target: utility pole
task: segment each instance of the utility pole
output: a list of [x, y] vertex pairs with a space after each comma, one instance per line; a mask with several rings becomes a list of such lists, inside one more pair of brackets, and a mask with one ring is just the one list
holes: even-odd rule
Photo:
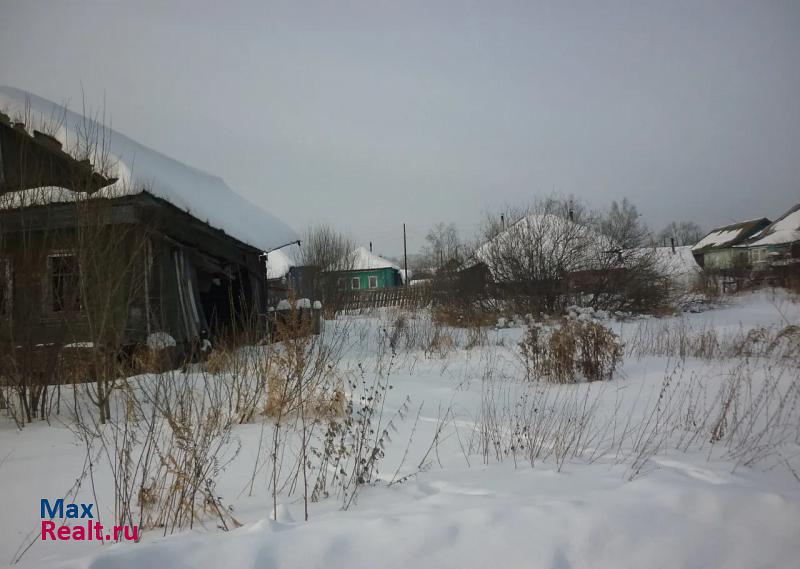
[[404, 255], [404, 286], [408, 286], [409, 277], [408, 272], [407, 257], [406, 234], [406, 225], [407, 224], [403, 223], [403, 233]]

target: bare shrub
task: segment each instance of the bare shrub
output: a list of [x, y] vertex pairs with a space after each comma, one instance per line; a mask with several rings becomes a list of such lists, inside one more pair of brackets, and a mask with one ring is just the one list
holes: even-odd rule
[[550, 198], [537, 200], [532, 206], [508, 210], [499, 216], [488, 216], [482, 236], [483, 244], [476, 249], [475, 258], [486, 266], [497, 288], [496, 295], [513, 304], [517, 313], [560, 312], [569, 302], [565, 295], [568, 275], [573, 272], [592, 268], [605, 248], [599, 243], [589, 226], [590, 216], [584, 207], [569, 200], [555, 196]]
[[160, 529], [165, 535], [201, 523], [210, 518], [217, 519], [222, 529], [231, 529], [239, 525], [216, 491], [216, 481], [227, 465], [238, 455], [239, 447], [229, 436], [235, 420], [227, 401], [228, 392], [223, 384], [201, 374], [173, 371], [144, 380], [123, 380], [110, 396], [110, 416], [103, 426], [82, 397], [75, 397], [75, 432], [84, 443], [88, 456], [99, 456], [89, 462], [91, 480], [100, 469], [109, 470], [114, 486], [114, 524], [134, 524], [146, 529]]
[[485, 463], [512, 459], [516, 466], [519, 462], [554, 461], [559, 469], [569, 460], [606, 462], [626, 465], [631, 478], [640, 474], [654, 456], [670, 451], [707, 453], [708, 459], [730, 461], [734, 467], [761, 464], [766, 468], [791, 467], [787, 460], [800, 440], [800, 392], [796, 385], [797, 367], [795, 362], [785, 359], [764, 360], [761, 356], [737, 356], [721, 370], [717, 363], [688, 371], [685, 360], [679, 359], [666, 369], [660, 389], [651, 392], [617, 389], [607, 382], [572, 385], [543, 385], [538, 383], [498, 381], [490, 363], [483, 372], [481, 409], [472, 430], [468, 448], [469, 454], [479, 454]]
[[622, 358], [622, 347], [616, 334], [607, 327], [591, 321], [565, 320], [547, 335], [538, 326], [531, 326], [519, 347], [529, 378], [542, 378], [554, 383], [575, 383], [582, 378], [588, 381], [603, 381], [611, 378]]
[[399, 356], [418, 351], [422, 351], [426, 357], [436, 356], [443, 358], [459, 345], [458, 336], [461, 332], [444, 325], [429, 315], [428, 311], [399, 311], [389, 314], [389, 318], [384, 323], [378, 357], [389, 354]]
[[355, 502], [360, 488], [375, 481], [379, 473], [381, 461], [385, 456], [386, 447], [390, 444], [398, 422], [406, 418], [409, 410], [410, 399], [406, 398], [396, 413], [387, 417], [385, 413], [385, 398], [392, 387], [390, 380], [394, 359], [393, 355], [384, 372], [378, 372], [370, 378], [363, 366], [359, 365], [359, 375], [350, 379], [349, 386], [353, 395], [346, 403], [343, 420], [329, 420], [322, 439], [322, 447], [315, 451], [319, 461], [312, 499], [319, 500], [334, 493], [342, 502], [345, 510]]
[[537, 201], [527, 207], [510, 210], [499, 216], [490, 217], [483, 232], [483, 244], [476, 249], [475, 258], [487, 268], [493, 282], [492, 295], [511, 305], [516, 313], [561, 313], [565, 307], [576, 302], [603, 309], [648, 312], [664, 309], [670, 303], [670, 281], [653, 250], [645, 245], [649, 231], [642, 223], [635, 206], [625, 199], [621, 203], [613, 202], [608, 210], [600, 213], [590, 213], [586, 206], [572, 199], [553, 196]]
[[432, 316], [433, 322], [439, 325], [464, 328], [480, 328], [494, 325], [497, 319], [496, 315], [481, 308], [470, 304], [458, 303], [443, 304], [435, 305], [432, 310]]

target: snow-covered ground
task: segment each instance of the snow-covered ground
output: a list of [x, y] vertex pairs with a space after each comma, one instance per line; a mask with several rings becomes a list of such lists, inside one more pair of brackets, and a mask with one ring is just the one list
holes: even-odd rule
[[[225, 532], [213, 517], [171, 535], [149, 529], [140, 543], [35, 542], [18, 563], [22, 567], [112, 568], [157, 567], [243, 568], [296, 567], [505, 567], [592, 568], [796, 567], [800, 556], [800, 388], [792, 344], [777, 342], [769, 349], [740, 344], [750, 330], [763, 328], [770, 339], [800, 321], [800, 306], [781, 293], [762, 292], [732, 298], [710, 311], [668, 318], [607, 322], [626, 342], [624, 362], [612, 382], [560, 386], [528, 381], [516, 347], [526, 331], [521, 323], [479, 334], [455, 329], [432, 330], [427, 313], [407, 314], [403, 333], [394, 333], [396, 312], [346, 316], [326, 324], [325, 338], [346, 337], [340, 368], [368, 378], [377, 375], [390, 383], [383, 416], [393, 418], [377, 482], [362, 488], [347, 511], [336, 494], [309, 505], [309, 521], [304, 521], [302, 492], [281, 492], [275, 521], [264, 440], [270, 438], [272, 423], [258, 418], [232, 429], [231, 460], [219, 473], [215, 490], [243, 527]], [[113, 482], [100, 457], [90, 479], [85, 476], [87, 451], [65, 414], [19, 430], [5, 417], [0, 424], [0, 484], [4, 511], [0, 519], [0, 560], [10, 563], [40, 530], [39, 498], [64, 496], [79, 481], [75, 501], [92, 502], [108, 524], [113, 516]], [[683, 355], [663, 353], [680, 337], [689, 345]], [[715, 346], [697, 357], [713, 331]], [[727, 404], [731, 410], [721, 423], [719, 410]], [[713, 429], [721, 429], [719, 441], [711, 442]]]

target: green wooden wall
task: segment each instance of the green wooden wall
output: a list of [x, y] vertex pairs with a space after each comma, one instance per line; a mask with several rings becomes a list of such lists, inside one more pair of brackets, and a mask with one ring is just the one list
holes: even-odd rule
[[395, 269], [389, 268], [359, 271], [350, 271], [341, 274], [339, 278], [344, 279], [344, 288], [348, 290], [354, 290], [353, 279], [358, 279], [359, 285], [358, 290], [370, 290], [369, 283], [370, 277], [376, 277], [377, 285], [373, 289], [387, 288], [401, 285], [399, 272]]

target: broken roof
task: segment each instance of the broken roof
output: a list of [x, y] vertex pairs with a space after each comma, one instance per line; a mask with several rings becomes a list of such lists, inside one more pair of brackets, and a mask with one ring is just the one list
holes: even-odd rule
[[266, 250], [296, 238], [295, 232], [277, 218], [261, 209], [230, 189], [222, 179], [180, 162], [144, 146], [120, 133], [41, 97], [12, 87], [0, 86], [0, 109], [14, 120], [23, 119], [27, 130], [36, 129], [45, 131], [62, 145], [64, 151], [75, 157], [81, 157], [81, 133], [98, 132], [107, 151], [109, 162], [96, 156], [92, 157], [92, 163], [108, 162], [110, 171], [102, 173], [118, 180], [97, 193], [116, 196], [136, 194], [146, 192], [161, 198], [203, 222], [254, 248]]
[[710, 232], [694, 245], [691, 249], [693, 253], [700, 253], [712, 250], [728, 248], [740, 244], [768, 225], [771, 221], [766, 218], [759, 218], [740, 222], [717, 228]]
[[759, 232], [753, 235], [751, 239], [746, 245], [751, 246], [776, 245], [790, 243], [800, 240], [800, 204], [797, 204], [786, 212], [782, 216]]

